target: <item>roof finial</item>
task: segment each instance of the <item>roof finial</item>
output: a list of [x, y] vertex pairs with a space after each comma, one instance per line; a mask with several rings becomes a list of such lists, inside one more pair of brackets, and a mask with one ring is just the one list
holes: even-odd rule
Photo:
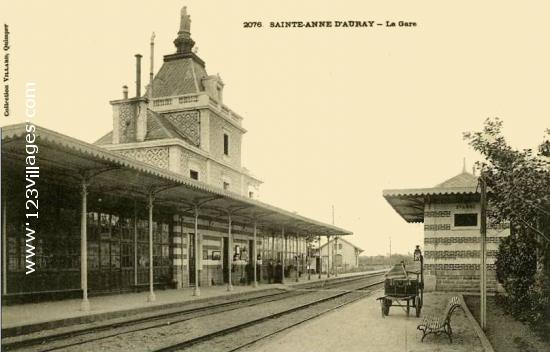
[[185, 5], [181, 10], [180, 23], [180, 28], [178, 34], [181, 34], [186, 33], [190, 34], [190, 29], [191, 21], [190, 17], [187, 13], [187, 9]]
[[463, 161], [463, 168], [462, 173], [466, 173], [467, 172], [466, 169], [466, 159], [464, 156]]
[[177, 49], [177, 53], [190, 53], [195, 43], [191, 38], [190, 30], [191, 22], [190, 16], [187, 13], [187, 9], [185, 5], [181, 10], [180, 19], [180, 26], [177, 38], [173, 41]]

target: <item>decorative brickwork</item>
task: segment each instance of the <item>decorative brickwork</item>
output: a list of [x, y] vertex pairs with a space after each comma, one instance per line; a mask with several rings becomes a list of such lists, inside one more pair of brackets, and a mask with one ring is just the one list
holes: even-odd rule
[[132, 149], [116, 151], [120, 154], [161, 168], [168, 169], [168, 148], [164, 147], [156, 147], [150, 148]]
[[449, 211], [426, 211], [424, 214], [425, 219], [426, 218], [435, 217], [449, 217], [451, 216], [451, 212]]
[[176, 129], [182, 136], [186, 138], [188, 142], [197, 147], [201, 146], [200, 145], [200, 115], [198, 111], [186, 111], [182, 112], [177, 112], [164, 114], [165, 117], [173, 124]]
[[[425, 264], [424, 267], [425, 270], [472, 270], [479, 271], [480, 269], [480, 264]], [[494, 264], [486, 264], [487, 270], [496, 270], [496, 265]]]
[[134, 142], [136, 139], [136, 123], [135, 108], [131, 103], [119, 104], [119, 142], [122, 143]]
[[[424, 239], [424, 244], [432, 244], [437, 245], [441, 244], [468, 243], [480, 243], [480, 237], [429, 237]], [[486, 240], [487, 243], [499, 243], [502, 237], [487, 237]]]
[[[455, 251], [425, 251], [425, 259], [447, 259], [468, 258], [480, 258], [480, 250], [457, 250]], [[487, 250], [487, 257], [496, 257], [497, 250]]]
[[449, 224], [425, 224], [424, 227], [424, 231], [447, 231], [451, 230], [451, 225]]

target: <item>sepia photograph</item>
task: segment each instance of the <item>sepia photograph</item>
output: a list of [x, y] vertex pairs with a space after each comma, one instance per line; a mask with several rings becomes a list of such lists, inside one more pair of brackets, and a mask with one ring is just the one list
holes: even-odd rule
[[249, 352], [298, 351], [357, 351], [550, 352], [550, 23], [547, 19], [550, 3], [541, 0], [513, 3], [499, 1], [447, 3], [427, 1], [260, 1], [166, 0], [24, 1], [7, 0], [0, 3], [2, 26], [2, 113], [0, 117], [0, 298], [2, 351], [237, 351]]

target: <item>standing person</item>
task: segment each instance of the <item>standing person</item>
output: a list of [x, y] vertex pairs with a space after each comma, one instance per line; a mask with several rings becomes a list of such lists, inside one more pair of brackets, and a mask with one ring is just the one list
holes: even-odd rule
[[277, 283], [281, 283], [282, 281], [283, 269], [282, 265], [280, 261], [277, 261], [277, 263], [275, 269], [274, 281]]
[[253, 265], [251, 265], [248, 261], [245, 267], [246, 275], [246, 279], [247, 285], [250, 285], [253, 279]]
[[271, 258], [268, 263], [267, 270], [268, 283], [271, 285], [274, 274], [274, 270], [273, 261]]

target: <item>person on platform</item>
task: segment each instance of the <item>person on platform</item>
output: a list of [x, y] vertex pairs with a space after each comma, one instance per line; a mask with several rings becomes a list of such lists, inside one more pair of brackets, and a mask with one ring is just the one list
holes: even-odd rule
[[281, 262], [279, 261], [278, 260], [275, 269], [275, 276], [274, 278], [276, 283], [282, 283], [283, 268]]
[[267, 273], [268, 283], [271, 284], [273, 279], [274, 273], [274, 268], [273, 261], [271, 258], [268, 262], [267, 269]]

